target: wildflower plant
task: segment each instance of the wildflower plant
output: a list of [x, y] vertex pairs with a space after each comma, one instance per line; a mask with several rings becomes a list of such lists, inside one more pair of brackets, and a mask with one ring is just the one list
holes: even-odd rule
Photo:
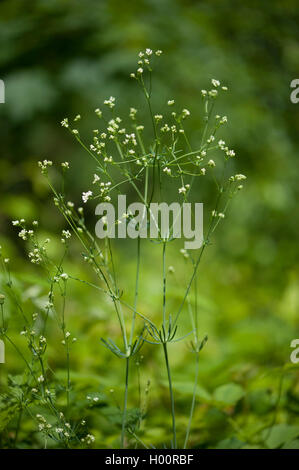
[[[32, 263], [40, 265], [44, 271], [49, 284], [48, 300], [39, 333], [35, 333], [34, 324], [26, 322], [22, 334], [35, 360], [32, 364], [26, 363], [33, 396], [38, 396], [48, 407], [51, 413], [53, 425], [42, 416], [36, 418], [40, 430], [49, 438], [60, 441], [67, 447], [77, 439], [84, 445], [91, 445], [95, 439], [88, 432], [78, 431], [78, 426], [68, 422], [55, 406], [55, 392], [50, 389], [44, 358], [47, 352], [46, 334], [49, 317], [55, 318], [61, 331], [62, 343], [65, 347], [66, 375], [64, 386], [66, 398], [66, 410], [69, 410], [71, 385], [70, 366], [71, 349], [76, 340], [68, 330], [65, 315], [67, 287], [70, 281], [82, 282], [106, 296], [112, 302], [121, 335], [121, 345], [111, 338], [102, 338], [102, 345], [119, 360], [125, 362], [123, 403], [120, 436], [120, 446], [125, 447], [131, 437], [143, 446], [148, 447], [138, 436], [138, 426], [133, 425], [128, 408], [128, 396], [132, 362], [139, 361], [140, 353], [145, 343], [162, 349], [169, 392], [172, 433], [171, 443], [165, 444], [174, 448], [188, 446], [195, 406], [199, 369], [199, 355], [207, 341], [207, 336], [201, 334], [198, 304], [198, 269], [204, 253], [210, 243], [216, 229], [226, 216], [232, 198], [243, 188], [244, 174], [232, 174], [231, 161], [236, 158], [235, 152], [221, 137], [221, 128], [227, 124], [228, 118], [215, 113], [217, 98], [229, 90], [216, 79], [211, 80], [210, 88], [201, 90], [199, 96], [203, 110], [203, 124], [200, 137], [194, 145], [188, 134], [188, 120], [193, 118], [187, 108], [180, 109], [172, 97], [159, 109], [154, 109], [152, 104], [153, 70], [162, 53], [148, 48], [138, 54], [137, 68], [130, 75], [144, 96], [149, 118], [147, 122], [141, 122], [137, 108], [130, 107], [126, 118], [117, 114], [117, 99], [112, 96], [104, 100], [102, 106], [95, 109], [95, 114], [99, 124], [93, 131], [90, 139], [82, 136], [79, 127], [81, 116], [77, 115], [74, 119], [66, 118], [61, 122], [94, 163], [94, 170], [90, 176], [90, 186], [82, 193], [79, 207], [67, 199], [64, 188], [70, 166], [69, 162], [63, 162], [60, 166], [62, 189], [58, 189], [51, 176], [53, 164], [47, 160], [39, 162], [39, 166], [53, 193], [55, 205], [65, 220], [67, 226], [60, 236], [64, 249], [62, 257], [56, 264], [47, 254], [48, 240], [40, 241], [36, 234], [37, 221], [29, 228], [23, 219], [12, 222], [19, 230], [18, 236], [30, 246], [28, 257]], [[118, 268], [113, 243], [109, 237], [99, 240], [85, 221], [84, 205], [94, 203], [110, 203], [129, 186], [136, 200], [144, 205], [148, 217], [152, 216], [150, 207], [151, 201], [164, 202], [163, 196], [175, 188], [180, 206], [196, 197], [204, 179], [209, 179], [214, 187], [213, 199], [202, 246], [196, 250], [181, 249], [181, 253], [190, 267], [191, 274], [177, 309], [169, 314], [167, 284], [167, 275], [175, 269], [167, 266], [167, 250], [174, 237], [174, 220], [166, 235], [158, 225], [158, 236], [154, 243], [160, 245], [162, 274], [161, 285], [161, 305], [159, 321], [154, 320], [148, 312], [141, 311], [139, 294], [141, 282], [142, 244], [151, 242], [140, 237], [139, 225], [133, 222], [133, 213], [120, 214], [114, 225], [125, 227], [131, 223], [136, 245], [136, 271], [134, 295], [127, 301], [128, 296], [119, 283]], [[195, 360], [194, 386], [184, 443], [177, 441], [176, 411], [169, 344], [186, 339]], [[97, 279], [97, 283], [75, 278], [71, 273], [64, 272], [63, 265], [73, 236], [77, 238], [82, 247], [83, 260], [90, 265]], [[191, 316], [191, 328], [187, 335], [180, 335], [180, 324], [187, 311]], [[2, 335], [9, 340], [4, 319], [2, 319]], [[22, 406], [27, 406], [26, 401], [31, 392], [27, 389]], [[59, 311], [55, 306], [55, 297], [60, 296]], [[89, 402], [96, 404], [97, 398], [90, 395]], [[138, 416], [139, 424], [143, 417], [142, 413]], [[7, 267], [4, 266], [10, 284]]]

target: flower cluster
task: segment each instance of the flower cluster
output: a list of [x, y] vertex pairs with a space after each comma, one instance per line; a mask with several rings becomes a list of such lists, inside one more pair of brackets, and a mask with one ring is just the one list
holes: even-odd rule
[[53, 162], [49, 160], [42, 160], [44, 161], [40, 161], [39, 160], [38, 165], [41, 169], [42, 174], [46, 174], [48, 170], [48, 168], [52, 166]]
[[66, 243], [66, 239], [67, 240], [71, 238], [71, 232], [68, 230], [62, 230], [62, 234], [61, 241], [64, 245]]
[[93, 192], [89, 190], [90, 191], [84, 192], [82, 194], [82, 199], [85, 204], [92, 196], [93, 194]]
[[138, 53], [138, 57], [137, 68], [136, 72], [130, 74], [130, 77], [135, 79], [140, 80], [140, 78], [144, 72], [145, 68], [146, 69], [151, 72], [152, 71], [151, 64], [151, 60], [153, 56], [157, 56], [157, 57], [161, 56], [162, 52], [161, 50], [156, 50], [154, 53], [153, 50], [149, 48], [146, 48], [145, 51], [141, 51]]

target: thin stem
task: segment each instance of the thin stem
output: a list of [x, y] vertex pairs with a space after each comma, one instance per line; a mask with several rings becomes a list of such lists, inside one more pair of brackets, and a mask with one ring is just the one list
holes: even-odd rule
[[67, 376], [66, 391], [67, 405], [67, 409], [69, 409], [70, 401], [70, 360], [69, 343], [69, 339], [67, 335], [66, 334], [65, 311], [66, 303], [66, 289], [67, 281], [64, 281], [64, 288], [62, 294], [63, 299], [62, 304], [62, 326], [61, 324], [65, 344], [66, 348], [66, 358]]
[[4, 315], [4, 311], [3, 304], [1, 304], [1, 312], [2, 326], [3, 330], [5, 330], [5, 326]]
[[21, 407], [18, 417], [17, 424], [15, 433], [14, 444], [14, 448], [16, 448], [17, 441], [20, 428], [23, 412], [23, 409]]
[[37, 383], [37, 381], [33, 371], [25, 357], [20, 350], [16, 345], [10, 338], [6, 333], [3, 333], [4, 339], [5, 337], [14, 348], [23, 360], [25, 363], [29, 371], [33, 378], [35, 383]]
[[[211, 234], [214, 231], [213, 226], [213, 218], [212, 216], [208, 229], [206, 239], [201, 248], [196, 262], [189, 282], [182, 301], [179, 308], [175, 318], [173, 326], [175, 326], [178, 320], [180, 314], [184, 306], [186, 300], [188, 296], [191, 286], [193, 282], [196, 277], [197, 271], [203, 254], [206, 247], [209, 242], [209, 238]], [[223, 191], [219, 191], [217, 197], [214, 211], [216, 211], [218, 208]]]
[[121, 447], [124, 448], [125, 446], [124, 439], [125, 441], [125, 428], [126, 424], [127, 408], [128, 389], [129, 375], [129, 369], [130, 357], [126, 357], [126, 363], [125, 382], [125, 388], [124, 403], [122, 421], [121, 443]]
[[171, 405], [172, 422], [173, 438], [173, 448], [177, 448], [176, 428], [175, 415], [175, 409], [173, 392], [172, 385], [171, 373], [169, 364], [167, 347], [167, 343], [163, 341], [163, 348], [165, 360], [167, 371], [168, 376], [169, 390]]
[[131, 330], [129, 344], [130, 349], [133, 341], [133, 337], [135, 326], [136, 313], [138, 297], [139, 282], [140, 262], [140, 237], [138, 237], [137, 240], [137, 257], [136, 276], [135, 289], [134, 304], [134, 308], [132, 318]]
[[166, 241], [163, 241], [163, 252], [162, 256], [163, 262], [163, 324], [164, 330], [165, 332], [166, 322]]
[[187, 448], [189, 436], [191, 428], [194, 410], [196, 399], [196, 394], [198, 378], [199, 370], [199, 355], [200, 354], [196, 353], [196, 358], [195, 375], [193, 393], [191, 406], [190, 411], [189, 419], [184, 445], [184, 449], [186, 449]]

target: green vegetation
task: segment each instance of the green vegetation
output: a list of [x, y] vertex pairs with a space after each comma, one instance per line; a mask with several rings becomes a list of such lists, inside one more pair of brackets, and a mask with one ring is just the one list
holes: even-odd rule
[[[0, 364], [0, 444], [2, 448], [122, 447], [255, 448], [299, 448], [299, 392], [298, 367], [290, 362], [290, 342], [298, 336], [298, 269], [296, 265], [298, 222], [296, 218], [298, 111], [289, 99], [291, 79], [296, 78], [299, 50], [297, 40], [298, 11], [294, 1], [268, 3], [223, 1], [199, 2], [142, 0], [125, 4], [113, 1], [33, 1], [31, 11], [25, 1], [6, 0], [0, 4], [1, 72], [6, 88], [6, 104], [1, 104], [0, 217], [1, 224], [0, 325], [6, 353], [6, 364]], [[130, 239], [94, 240], [95, 204], [115, 198], [119, 189], [131, 201], [199, 201], [204, 203], [205, 242], [201, 250], [182, 251], [184, 241]], [[161, 58], [147, 52], [134, 70], [137, 50], [164, 50]], [[226, 205], [242, 181], [244, 172], [249, 180], [230, 205]], [[122, 128], [130, 130], [123, 143]]]

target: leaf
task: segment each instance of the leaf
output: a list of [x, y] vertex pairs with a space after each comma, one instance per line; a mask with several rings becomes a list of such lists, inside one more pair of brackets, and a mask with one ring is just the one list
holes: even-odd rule
[[285, 449], [299, 449], [299, 439], [296, 439], [292, 441], [285, 444], [282, 448]]
[[216, 449], [238, 449], [242, 448], [245, 443], [241, 441], [237, 438], [233, 436], [233, 437], [228, 438], [221, 441], [216, 445]]
[[10, 421], [14, 418], [17, 413], [19, 408], [17, 404], [13, 404], [15, 405], [12, 405], [2, 409], [0, 409], [0, 431], [4, 430]]
[[[185, 395], [187, 395], [192, 396], [194, 387], [194, 383], [192, 382], [182, 382], [176, 381], [174, 382], [173, 383], [173, 387], [176, 391]], [[211, 396], [209, 392], [203, 387], [199, 385], [197, 385], [196, 392], [196, 397], [201, 400], [205, 402], [210, 402], [211, 400]], [[165, 386], [168, 386], [168, 383], [163, 381], [163, 384], [165, 384]]]
[[234, 405], [245, 395], [245, 391], [244, 390], [240, 385], [233, 383], [229, 383], [221, 386], [217, 388], [214, 392], [213, 397], [216, 402], [227, 405]]
[[261, 415], [265, 414], [272, 410], [275, 405], [275, 398], [269, 389], [261, 389], [257, 390], [254, 390], [250, 392], [247, 396], [250, 406], [254, 413]]
[[292, 441], [299, 436], [299, 425], [290, 425], [285, 423], [281, 423], [273, 426], [269, 435], [269, 428], [264, 430], [262, 434], [266, 440], [266, 443], [269, 448], [276, 448], [280, 447], [284, 444]]

